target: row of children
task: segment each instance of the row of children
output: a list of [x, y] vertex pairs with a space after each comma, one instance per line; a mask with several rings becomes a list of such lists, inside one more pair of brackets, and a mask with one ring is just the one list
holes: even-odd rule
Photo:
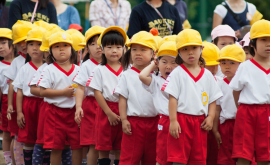
[[[89, 147], [87, 159], [87, 164], [92, 165], [98, 163], [102, 165], [110, 165], [109, 153], [113, 151], [115, 157], [114, 164], [129, 165], [147, 164], [152, 165], [159, 164], [163, 165], [176, 164], [234, 164], [241, 165], [253, 163], [268, 164], [270, 151], [268, 142], [270, 103], [268, 87], [270, 62], [270, 22], [263, 20], [254, 24], [251, 29], [250, 37], [246, 37], [241, 43], [243, 48], [234, 44], [237, 40], [233, 30], [225, 25], [218, 26], [212, 32], [213, 44], [202, 41], [200, 34], [195, 30], [190, 29], [184, 30], [176, 36], [168, 36], [157, 42], [156, 37], [145, 31], [138, 32], [129, 40], [124, 30], [119, 27], [104, 28], [96, 26], [89, 29], [85, 35], [85, 40], [78, 41], [74, 31], [69, 34], [54, 26], [39, 22], [34, 25], [20, 21], [13, 26], [12, 33], [6, 29], [0, 29], [6, 35], [0, 35], [4, 46], [0, 47], [0, 54], [3, 58], [1, 66], [1, 90], [3, 94], [2, 115], [2, 127], [6, 135], [15, 136], [14, 149], [15, 164], [70, 164], [71, 160], [74, 165], [82, 163], [82, 147]], [[77, 63], [75, 48], [82, 49], [84, 45], [87, 53], [80, 68], [72, 63]], [[12, 41], [16, 46], [19, 56], [13, 60], [15, 47], [12, 46]], [[247, 57], [243, 49], [255, 57], [245, 62]], [[19, 143], [24, 143], [23, 152], [15, 148]], [[13, 138], [5, 136], [9, 144]], [[13, 98], [13, 89], [17, 95]], [[23, 161], [17, 158], [23, 155]], [[6, 161], [10, 160], [6, 154]], [[45, 151], [52, 149], [51, 153]], [[71, 157], [69, 145], [72, 151]], [[46, 30], [41, 27], [46, 26]]]

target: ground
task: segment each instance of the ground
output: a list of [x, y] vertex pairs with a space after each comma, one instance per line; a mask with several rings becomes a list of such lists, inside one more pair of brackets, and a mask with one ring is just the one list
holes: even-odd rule
[[0, 165], [6, 165], [5, 162], [3, 154], [3, 152], [4, 151], [0, 150]]

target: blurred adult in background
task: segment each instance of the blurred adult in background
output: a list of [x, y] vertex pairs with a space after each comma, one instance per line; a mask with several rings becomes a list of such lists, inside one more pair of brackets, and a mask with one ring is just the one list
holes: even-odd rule
[[77, 9], [73, 6], [68, 5], [61, 2], [61, 0], [50, 0], [54, 5], [56, 9], [57, 14], [58, 26], [62, 28], [64, 30], [68, 30], [70, 25], [72, 24], [76, 24], [81, 25], [81, 23], [79, 13]]
[[[17, 20], [31, 21], [31, 20], [35, 6], [35, 5], [38, 0], [13, 0], [10, 5], [10, 7], [8, 19], [8, 28], [10, 28], [11, 29], [15, 22], [16, 24]], [[53, 4], [47, 0], [39, 0], [38, 7], [37, 6], [36, 16], [34, 19], [34, 21], [42, 20], [46, 22], [51, 23], [57, 24], [57, 19], [56, 10]]]
[[126, 30], [129, 25], [129, 19], [131, 11], [131, 7], [130, 3], [126, 0], [94, 0], [90, 5], [89, 16], [89, 20], [92, 26], [98, 25], [106, 28], [112, 26], [119, 26], [125, 30]]
[[131, 14], [130, 19], [130, 23], [129, 28], [127, 34], [130, 38], [131, 37], [136, 33], [143, 30], [149, 32], [151, 28], [156, 28], [159, 32], [159, 36], [162, 37], [167, 36], [173, 34], [178, 34], [182, 29], [182, 25], [180, 17], [178, 12], [176, 8], [168, 2], [163, 0], [151, 0], [149, 1], [145, 1], [138, 5], [133, 8]]
[[8, 26], [8, 17], [9, 7], [5, 6], [6, 0], [0, 0], [0, 28], [7, 28]]
[[178, 11], [180, 17], [181, 23], [182, 25], [186, 19], [187, 20], [188, 15], [187, 14], [187, 6], [185, 2], [181, 0], [167, 0], [171, 5], [175, 6]]

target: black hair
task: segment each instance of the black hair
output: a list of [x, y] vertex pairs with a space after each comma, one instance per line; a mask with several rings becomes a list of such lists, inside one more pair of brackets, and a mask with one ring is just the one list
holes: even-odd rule
[[83, 62], [88, 61], [86, 60], [90, 59], [90, 50], [88, 49], [88, 45], [89, 45], [93, 42], [95, 37], [98, 36], [100, 36], [100, 34], [99, 34], [92, 36], [87, 42], [86, 46], [88, 51], [88, 52], [85, 56], [83, 60]]
[[[13, 48], [14, 58], [18, 56], [18, 54], [17, 49], [15, 45], [13, 45], [13, 40], [7, 38], [1, 37], [0, 36], [0, 41], [7, 40], [8, 40], [8, 43], [9, 49], [12, 48]], [[1, 58], [0, 56], [0, 60], [3, 60], [5, 58]]]
[[3, 5], [1, 6], [5, 6], [6, 2], [6, 0], [0, 0], [0, 6]]
[[[219, 40], [219, 37], [217, 37], [212, 41], [216, 46]], [[234, 42], [236, 42], [236, 39], [234, 37]]]
[[[76, 57], [77, 59], [77, 55], [76, 52], [72, 46], [71, 47], [71, 53], [70, 62], [73, 64], [77, 64]], [[48, 64], [54, 63], [56, 60], [53, 56], [52, 49], [50, 46], [49, 55], [47, 58], [48, 60]]]
[[257, 39], [251, 39], [250, 42], [249, 47], [249, 51], [250, 53], [254, 58], [255, 54], [255, 49], [257, 49], [256, 42], [257, 44]]
[[47, 8], [48, 3], [49, 5], [49, 0], [39, 0], [38, 9], [43, 9]]
[[[179, 65], [183, 64], [184, 62], [182, 58], [181, 59], [180, 55], [177, 55], [176, 60], [175, 58], [175, 62]], [[204, 59], [203, 59], [201, 55], [200, 56], [199, 61], [199, 65], [204, 68], [206, 63]]]
[[127, 70], [130, 64], [131, 58], [131, 49], [130, 49], [127, 51], [126, 52], [122, 57], [121, 63], [123, 68], [123, 70]]
[[[124, 47], [125, 45], [125, 41], [123, 35], [119, 32], [115, 30], [113, 30], [108, 32], [102, 37], [101, 41], [102, 47], [102, 49], [108, 45], [120, 45]], [[102, 54], [102, 62], [99, 64], [104, 65], [108, 64], [107, 63], [107, 60], [105, 54]], [[118, 60], [121, 62], [122, 57]], [[123, 51], [124, 53], [124, 50]]]

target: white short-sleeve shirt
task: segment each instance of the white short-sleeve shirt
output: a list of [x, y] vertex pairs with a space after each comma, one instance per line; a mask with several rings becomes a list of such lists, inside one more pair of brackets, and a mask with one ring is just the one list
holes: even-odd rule
[[216, 100], [222, 96], [222, 93], [218, 86], [216, 81], [210, 71], [209, 71], [201, 67], [201, 71], [196, 78], [190, 73], [186, 67], [182, 64], [173, 70], [167, 79], [162, 88], [162, 90], [166, 92], [174, 97], [178, 100], [178, 105], [177, 112], [192, 115], [203, 115], [208, 116], [208, 105]]
[[[79, 71], [80, 67], [76, 65], [72, 64], [71, 70], [67, 72], [60, 67], [57, 63], [53, 63], [44, 68], [40, 79], [37, 85], [44, 88], [48, 88], [56, 90], [60, 90], [72, 85], [73, 83], [73, 79], [75, 76]], [[48, 104], [53, 104], [58, 107], [63, 108], [73, 108], [75, 105], [75, 97], [57, 96], [59, 97], [44, 97], [44, 101], [50, 103]]]
[[1, 62], [0, 60], [0, 87], [2, 94], [8, 94], [9, 83], [9, 79], [3, 75], [5, 74], [3, 73], [7, 72], [11, 63], [7, 62], [6, 62], [2, 60]]
[[155, 117], [158, 113], [155, 108], [153, 101], [153, 97], [150, 92], [149, 92], [144, 88], [142, 83], [139, 78], [139, 75], [140, 71], [133, 67], [131, 67], [131, 69], [126, 70], [121, 77], [117, 86], [114, 93], [118, 96], [121, 95], [127, 99], [127, 116], [151, 117]]
[[244, 104], [270, 104], [270, 69], [266, 70], [259, 64], [253, 59], [246, 61], [242, 63], [241, 64], [236, 72], [235, 76], [233, 78], [230, 83], [230, 87], [235, 91], [241, 91], [238, 102], [239, 104], [243, 103]]
[[33, 85], [37, 85], [37, 84], [40, 79], [43, 69], [47, 66], [49, 65], [46, 63], [45, 63], [41, 66], [40, 66], [34, 75], [32, 80], [30, 81], [29, 86]]
[[20, 68], [18, 73], [15, 79], [12, 84], [14, 87], [14, 89], [22, 89], [23, 94], [24, 96], [35, 97], [37, 97], [30, 93], [30, 87], [29, 85], [38, 68], [30, 61]]
[[123, 70], [122, 65], [116, 73], [108, 64], [105, 65], [98, 65], [94, 70], [93, 76], [92, 77], [90, 76], [87, 83], [89, 84], [88, 86], [96, 90], [100, 91], [105, 99], [106, 100], [112, 102], [117, 102], [119, 101], [119, 97], [113, 94], [114, 92], [114, 90], [117, 85]]
[[25, 63], [25, 55], [22, 54], [20, 55], [13, 60], [9, 68], [4, 74], [7, 78], [11, 80], [15, 80], [16, 76], [19, 71], [19, 70]]
[[229, 86], [229, 82], [230, 83], [228, 79], [224, 78], [223, 80], [219, 80], [218, 83], [219, 88], [220, 88], [223, 94], [223, 96], [217, 100], [216, 104], [221, 106], [220, 120], [220, 124], [222, 124], [228, 119], [235, 119], [237, 110], [237, 107], [236, 107], [233, 95], [233, 89]]
[[[75, 82], [85, 87], [87, 86], [89, 86], [88, 80], [91, 75], [92, 77], [94, 69], [97, 67], [99, 63], [93, 59], [89, 59], [83, 63], [82, 64], [80, 71], [76, 77], [74, 78], [74, 82]], [[94, 90], [92, 88], [86, 87], [88, 88], [85, 88], [85, 95], [88, 96], [94, 96]]]

